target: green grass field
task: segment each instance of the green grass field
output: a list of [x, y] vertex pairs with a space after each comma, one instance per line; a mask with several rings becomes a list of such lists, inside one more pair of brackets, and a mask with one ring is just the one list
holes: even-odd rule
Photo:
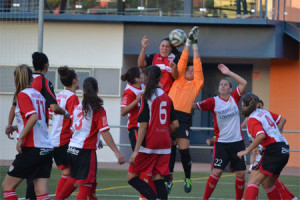
[[[107, 200], [138, 200], [138, 193], [133, 188], [128, 185], [126, 181], [127, 170], [119, 170], [99, 169], [97, 177], [98, 184], [97, 191], [97, 195], [98, 199]], [[192, 172], [192, 190], [190, 194], [186, 194], [183, 189], [183, 172], [177, 172], [174, 176], [174, 187], [169, 196], [170, 200], [174, 199], [175, 200], [181, 199], [196, 200], [202, 199], [204, 192], [206, 182], [209, 175], [208, 173], [200, 173]], [[212, 199], [235, 199], [235, 178], [234, 174], [230, 173], [224, 173], [217, 186], [211, 198]], [[300, 196], [300, 176], [281, 176], [280, 179], [290, 190], [293, 193], [298, 197]], [[54, 168], [51, 175], [49, 187], [49, 192], [51, 196], [52, 200], [55, 193], [56, 185], [60, 176], [60, 171]], [[26, 185], [24, 180], [17, 189], [17, 193], [19, 198], [25, 197], [25, 189]], [[6, 174], [8, 167], [0, 167], [0, 173], [1, 175], [0, 180], [2, 184], [2, 182]], [[260, 187], [259, 199], [267, 199], [263, 189]], [[75, 199], [77, 190], [76, 190], [69, 199]], [[3, 199], [2, 193], [0, 199]]]

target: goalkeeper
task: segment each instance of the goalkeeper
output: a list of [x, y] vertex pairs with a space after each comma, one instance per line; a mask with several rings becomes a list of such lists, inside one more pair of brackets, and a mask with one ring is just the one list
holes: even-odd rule
[[[174, 142], [173, 143], [170, 161], [170, 176], [168, 181], [166, 184], [169, 193], [173, 185], [172, 180], [172, 173], [174, 169], [176, 154], [176, 142], [181, 156], [181, 160], [185, 174], [184, 189], [186, 193], [190, 192], [192, 188], [191, 183], [191, 167], [192, 163], [189, 149], [190, 143], [190, 128], [192, 119], [191, 112], [193, 104], [196, 98], [203, 86], [204, 80], [202, 69], [202, 65], [200, 57], [198, 50], [198, 46], [197, 41], [199, 34], [199, 30], [196, 25], [190, 32], [186, 43], [179, 61], [178, 66], [179, 77], [174, 82], [169, 93], [169, 95], [173, 102], [176, 115], [179, 121], [179, 127], [171, 136]], [[188, 63], [188, 57], [190, 46], [192, 46], [193, 50], [193, 63]], [[175, 65], [173, 62], [169, 65]]]

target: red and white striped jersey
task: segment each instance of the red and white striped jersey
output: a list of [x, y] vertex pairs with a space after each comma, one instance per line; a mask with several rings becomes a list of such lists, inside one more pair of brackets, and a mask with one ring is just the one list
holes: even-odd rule
[[[126, 87], [124, 91], [122, 99], [121, 108], [127, 107], [130, 104], [134, 101], [139, 93], [143, 93], [144, 91], [144, 87], [138, 88], [128, 83], [127, 83]], [[127, 124], [128, 130], [134, 127], [139, 127], [138, 122], [138, 116], [140, 104], [139, 102], [128, 114], [128, 122]]]
[[97, 149], [97, 147], [100, 141], [100, 133], [106, 131], [110, 129], [108, 124], [107, 121], [106, 112], [104, 108], [102, 106], [99, 110], [92, 112], [91, 110], [91, 114], [87, 119], [84, 115], [82, 109], [82, 104], [79, 104], [75, 109], [73, 112], [73, 119], [72, 128], [73, 134], [69, 144], [69, 146], [84, 149]]
[[[59, 115], [52, 112], [49, 113], [53, 116], [52, 117], [53, 123], [51, 135], [51, 140], [54, 147], [64, 146], [65, 144], [69, 143], [71, 136], [72, 138], [71, 125], [71, 118], [69, 119], [65, 119], [63, 115]], [[60, 107], [63, 108], [69, 112], [71, 117], [72, 117], [74, 109], [80, 103], [76, 94], [70, 90], [62, 90], [56, 97], [57, 101]]]
[[150, 154], [169, 154], [171, 151], [170, 126], [172, 121], [176, 120], [176, 115], [171, 98], [161, 89], [160, 88], [156, 89], [156, 95], [152, 95], [151, 99], [146, 101], [143, 97], [142, 104], [139, 115], [138, 120], [140, 122], [148, 122], [148, 127], [145, 138], [140, 148], [139, 152]]
[[287, 141], [281, 133], [277, 125], [280, 121], [282, 117], [281, 116], [281, 115], [276, 114], [263, 109], [256, 109], [249, 117], [247, 124], [249, 132], [252, 136], [254, 138], [260, 134], [265, 134], [265, 138], [262, 142], [261, 144], [264, 148], [265, 147], [273, 143], [280, 142], [284, 142], [288, 145]]
[[23, 141], [23, 146], [25, 147], [48, 148], [52, 148], [50, 137], [48, 135], [48, 127], [46, 121], [46, 109], [45, 98], [36, 90], [32, 88], [26, 88], [20, 92], [17, 96], [17, 103], [15, 111], [16, 120], [17, 121], [18, 130], [21, 134], [25, 126], [30, 115], [37, 114], [38, 119], [34, 126], [26, 136]]
[[220, 142], [227, 143], [235, 142], [243, 140], [243, 136], [240, 124], [240, 119], [239, 110], [238, 106], [241, 96], [238, 86], [227, 100], [223, 99], [219, 96], [211, 97], [201, 102], [197, 102], [197, 108], [206, 111], [211, 111], [213, 115], [214, 125], [214, 133], [216, 137], [216, 141]]
[[176, 63], [177, 64], [179, 58], [177, 57], [172, 53], [169, 53], [171, 54], [167, 57], [163, 57], [159, 54], [151, 54], [147, 55], [145, 59], [147, 63], [147, 66], [151, 65], [155, 65], [159, 67], [161, 70], [161, 78], [160, 82], [163, 86], [163, 88], [162, 89], [168, 94], [170, 90], [173, 83], [172, 68], [168, 65], [172, 62]]

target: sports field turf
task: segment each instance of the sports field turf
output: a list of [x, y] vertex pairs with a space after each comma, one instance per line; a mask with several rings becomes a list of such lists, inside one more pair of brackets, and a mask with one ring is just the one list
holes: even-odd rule
[[[97, 191], [97, 195], [98, 199], [107, 200], [138, 200], [138, 194], [133, 188], [128, 185], [126, 181], [127, 170], [119, 170], [99, 169], [97, 177], [98, 182]], [[192, 172], [192, 190], [190, 194], [186, 194], [183, 189], [183, 172], [176, 172], [174, 176], [174, 186], [169, 197], [170, 200], [174, 199], [175, 200], [181, 199], [182, 200], [196, 200], [202, 199], [204, 192], [206, 182], [209, 175], [210, 174], [206, 173]], [[230, 173], [224, 173], [218, 184], [216, 189], [211, 198], [212, 199], [235, 199], [235, 178], [234, 174]], [[281, 176], [280, 179], [290, 190], [293, 193], [298, 197], [300, 196], [300, 176]], [[54, 168], [53, 167], [49, 187], [49, 192], [51, 196], [51, 199], [53, 199], [57, 182], [60, 177], [60, 171]], [[25, 181], [23, 181], [17, 190], [18, 197], [21, 198], [25, 196]], [[0, 167], [0, 179], [1, 184], [9, 167]], [[267, 199], [267, 198], [262, 188], [260, 188], [259, 199]], [[77, 190], [73, 194], [69, 199], [75, 199]], [[0, 199], [3, 199], [2, 193]]]

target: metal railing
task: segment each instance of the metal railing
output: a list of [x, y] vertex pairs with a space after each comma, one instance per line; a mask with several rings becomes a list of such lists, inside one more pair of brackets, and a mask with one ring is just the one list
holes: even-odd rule
[[[206, 131], [212, 131], [215, 129], [211, 127], [191, 127], [191, 130]], [[213, 147], [212, 146], [192, 145], [189, 147], [192, 149], [213, 149]], [[283, 133], [295, 133], [299, 134], [300, 132], [300, 131], [294, 130], [283, 130]], [[127, 125], [113, 125], [109, 126], [112, 128], [127, 128]], [[131, 147], [131, 145], [129, 144], [116, 144], [117, 146], [122, 147]], [[290, 149], [290, 152], [300, 152], [300, 149]], [[247, 129], [242, 129], [242, 131], [247, 131]]]

